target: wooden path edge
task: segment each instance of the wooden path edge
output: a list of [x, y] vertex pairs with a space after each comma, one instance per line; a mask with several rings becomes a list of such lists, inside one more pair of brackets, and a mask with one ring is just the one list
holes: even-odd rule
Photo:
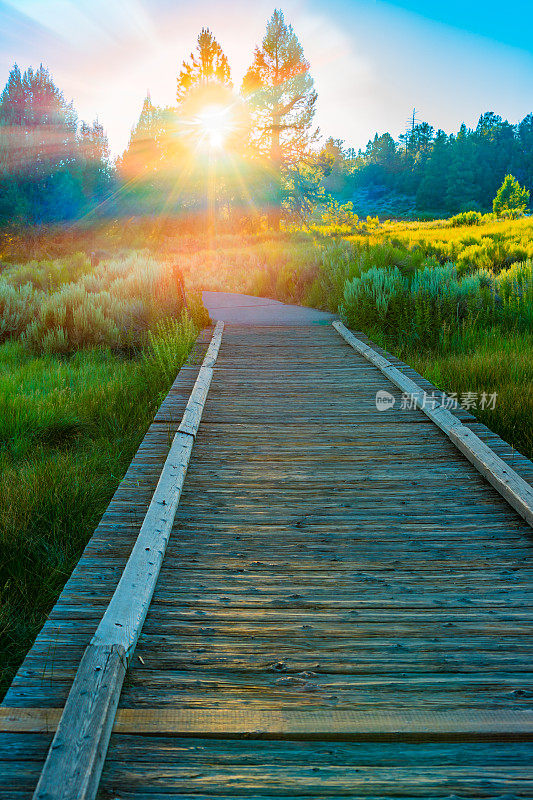
[[148, 611], [164, 557], [185, 479], [195, 439], [213, 374], [213, 369], [221, 343], [224, 323], [217, 322], [211, 341], [194, 385], [180, 425], [174, 438], [139, 533], [115, 591], [95, 633], [83, 655], [63, 710], [38, 783], [33, 796], [35, 800], [92, 800], [96, 795], [125, 675]]
[[389, 361], [368, 345], [359, 339], [341, 322], [337, 320], [331, 324], [339, 334], [352, 348], [380, 370], [393, 384], [403, 392], [408, 393], [416, 406], [437, 425], [476, 468], [520, 515], [533, 528], [533, 488], [510, 466], [502, 459], [472, 431], [447, 409], [432, 398], [428, 404], [425, 391], [416, 383], [405, 375]]

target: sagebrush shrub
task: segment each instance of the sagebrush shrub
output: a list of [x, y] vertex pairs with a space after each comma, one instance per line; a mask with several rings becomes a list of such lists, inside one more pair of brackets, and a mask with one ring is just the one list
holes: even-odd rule
[[470, 226], [483, 224], [483, 214], [473, 210], [468, 210], [451, 217], [449, 223], [451, 227]]
[[[83, 273], [79, 280], [65, 283], [55, 291], [38, 293], [28, 284], [19, 288], [0, 281], [0, 333], [6, 338], [12, 335], [21, 335], [24, 342], [34, 352], [67, 354], [84, 347], [104, 346], [114, 349], [142, 347], [148, 331], [162, 319], [179, 316], [182, 312], [183, 298], [173, 273], [168, 265], [155, 259], [146, 253], [142, 252], [104, 262], [91, 272], [84, 271], [84, 259], [78, 259], [78, 266]], [[206, 321], [197, 298], [192, 300], [192, 312]]]
[[400, 316], [407, 286], [407, 282], [397, 267], [378, 268], [374, 267], [346, 282], [341, 312], [350, 325], [373, 325], [379, 322], [387, 323]]
[[54, 291], [63, 284], [75, 281], [91, 270], [91, 261], [84, 253], [78, 252], [60, 259], [34, 260], [22, 265], [11, 267], [3, 273], [2, 277], [9, 283], [15, 286], [20, 287], [27, 283], [31, 284], [36, 288], [45, 291]]
[[0, 342], [21, 335], [28, 325], [35, 313], [41, 294], [35, 290], [31, 284], [25, 284], [19, 289], [0, 279]]

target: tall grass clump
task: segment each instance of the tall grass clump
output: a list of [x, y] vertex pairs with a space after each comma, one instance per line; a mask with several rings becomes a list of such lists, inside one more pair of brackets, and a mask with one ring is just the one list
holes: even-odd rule
[[529, 261], [515, 263], [510, 268], [499, 273], [494, 279], [494, 290], [496, 302], [500, 305], [501, 313], [510, 324], [520, 321], [529, 329], [533, 331], [533, 261]]
[[455, 333], [443, 347], [423, 349], [418, 346], [406, 345], [402, 347], [392, 346], [398, 356], [410, 364], [439, 388], [449, 393], [455, 393], [460, 400], [463, 393], [472, 392], [479, 398], [484, 394], [496, 395], [495, 404], [485, 404], [482, 408], [479, 402], [472, 411], [476, 417], [527, 457], [533, 459], [533, 363], [533, 333], [507, 331], [498, 326], [487, 328], [468, 326]]
[[148, 341], [143, 353], [146, 371], [150, 373], [155, 372], [156, 376], [162, 376], [168, 382], [174, 379], [190, 348], [197, 334], [197, 330], [192, 320], [186, 312], [182, 310], [181, 319], [167, 318], [159, 321], [153, 329], [148, 331]]
[[22, 341], [10, 340], [0, 347], [0, 663], [0, 684], [5, 688], [44, 621], [125, 472], [143, 436], [197, 335], [197, 328], [185, 312], [179, 319], [160, 320], [148, 333], [144, 347], [138, 353], [126, 354], [103, 347], [84, 348], [66, 357], [47, 350], [35, 356]]

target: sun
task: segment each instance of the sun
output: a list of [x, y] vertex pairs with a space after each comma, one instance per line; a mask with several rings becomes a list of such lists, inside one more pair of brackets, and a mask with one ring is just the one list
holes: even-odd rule
[[230, 107], [216, 104], [212, 104], [204, 107], [196, 116], [195, 122], [199, 132], [199, 138], [198, 145], [204, 149], [215, 151], [220, 151], [224, 149], [227, 139], [233, 128], [233, 121]]

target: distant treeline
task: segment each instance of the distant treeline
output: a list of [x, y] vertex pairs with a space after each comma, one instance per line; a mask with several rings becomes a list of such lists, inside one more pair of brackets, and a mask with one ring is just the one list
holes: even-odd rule
[[[514, 126], [492, 112], [483, 113], [474, 131], [463, 124], [456, 135], [436, 131], [427, 123], [415, 124], [397, 141], [388, 133], [373, 137], [363, 152], [350, 149], [340, 140], [331, 138], [320, 148], [312, 127], [316, 94], [300, 44], [280, 12], [275, 12], [267, 27], [267, 34], [238, 95], [232, 89], [227, 61], [211, 32], [204, 28], [198, 39], [198, 55], [185, 62], [179, 76], [176, 108], [159, 109], [147, 97], [125, 153], [115, 162], [111, 160], [107, 138], [101, 123], [80, 123], [72, 104], [67, 102], [45, 68], [23, 72], [15, 65], [0, 98], [0, 227], [149, 214], [188, 214], [209, 209], [214, 216], [257, 217], [265, 211], [276, 226], [282, 213], [303, 216], [330, 195], [338, 201], [352, 200], [362, 188], [410, 197], [418, 212], [453, 213], [466, 210], [490, 211], [496, 193], [506, 175], [511, 173], [533, 194], [533, 113]], [[233, 112], [223, 151], [217, 154], [215, 168], [209, 152], [201, 147], [202, 109], [207, 106]], [[280, 100], [278, 81], [266, 67], [274, 38], [279, 52], [284, 48], [289, 77]], [[207, 131], [216, 142], [218, 131]]]
[[96, 121], [91, 125], [79, 123], [76, 112], [53, 82], [49, 72], [41, 66], [37, 71], [30, 68], [23, 74], [15, 65], [0, 98], [0, 224], [19, 223], [34, 224], [69, 221], [97, 212], [101, 205], [109, 202], [115, 188], [114, 168], [111, 162], [107, 138], [102, 126]]
[[328, 139], [323, 150], [324, 157], [329, 158], [332, 165], [331, 170], [324, 180], [325, 188], [337, 198], [350, 200], [355, 190], [368, 187], [384, 186], [395, 193], [414, 196], [418, 211], [455, 213], [468, 210], [491, 211], [493, 199], [505, 176], [510, 173], [533, 194], [533, 114], [528, 114], [518, 125], [512, 125], [493, 112], [485, 112], [480, 118], [476, 128], [472, 131], [463, 124], [457, 133], [448, 135], [442, 130], [435, 131], [427, 122], [414, 125], [396, 142], [388, 132], [370, 139], [365, 150], [355, 151], [346, 147], [341, 140]]

